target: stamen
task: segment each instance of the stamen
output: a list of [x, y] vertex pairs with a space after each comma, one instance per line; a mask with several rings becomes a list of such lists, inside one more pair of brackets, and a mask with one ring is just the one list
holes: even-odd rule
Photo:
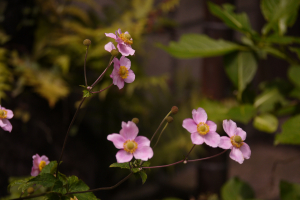
[[127, 78], [129, 73], [128, 69], [124, 66], [120, 66], [119, 72], [119, 76], [123, 79], [126, 79]]
[[42, 169], [46, 166], [46, 162], [45, 161], [41, 161], [39, 164], [39, 170], [42, 171]]
[[125, 151], [130, 153], [134, 153], [136, 150], [138, 146], [138, 144], [133, 140], [129, 140], [125, 141], [125, 142], [123, 146]]
[[5, 110], [0, 109], [0, 119], [4, 119], [7, 118], [7, 111]]
[[206, 135], [209, 131], [209, 126], [205, 123], [204, 122], [200, 122], [197, 126], [197, 130], [200, 135]]
[[125, 43], [129, 45], [132, 45], [133, 43], [133, 42], [130, 35], [128, 34], [121, 33], [119, 36], [123, 41]]
[[243, 142], [240, 136], [236, 135], [234, 136], [233, 136], [230, 138], [231, 140], [232, 145], [237, 148], [240, 148], [243, 144]]

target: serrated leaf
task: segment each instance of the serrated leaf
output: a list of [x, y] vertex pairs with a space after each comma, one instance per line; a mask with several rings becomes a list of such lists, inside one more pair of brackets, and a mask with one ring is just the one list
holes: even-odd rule
[[63, 187], [63, 183], [59, 180], [57, 180], [54, 185], [52, 191], [55, 192], [65, 194], [67, 192], [65, 188]]
[[263, 131], [268, 133], [272, 133], [276, 131], [278, 127], [278, 120], [274, 115], [266, 113], [267, 114], [262, 114], [258, 116], [255, 117], [253, 122], [253, 126], [258, 130]]
[[44, 174], [40, 174], [37, 176], [28, 181], [29, 184], [34, 184], [41, 185], [45, 187], [52, 187], [55, 183], [57, 180], [52, 174], [48, 174], [46, 173]]
[[110, 167], [117, 167], [125, 169], [130, 169], [129, 162], [125, 162], [127, 163], [114, 163], [109, 166]]
[[288, 70], [288, 76], [291, 81], [296, 85], [296, 87], [300, 89], [300, 66], [298, 66], [294, 65], [296, 66], [291, 66]]
[[151, 163], [149, 162], [151, 161], [147, 161], [143, 162], [142, 166], [145, 167], [149, 167]]
[[12, 186], [13, 187], [19, 185], [18, 190], [22, 189], [20, 190], [25, 191], [27, 188], [23, 190], [23, 188], [25, 188], [28, 181], [34, 178], [35, 177], [27, 177], [29, 178], [20, 179], [13, 181], [9, 184], [7, 189], [9, 193]]
[[252, 118], [254, 116], [256, 111], [253, 105], [251, 104], [243, 104], [245, 105], [241, 105], [231, 108], [228, 112], [228, 118], [229, 118], [235, 121], [242, 122], [242, 123], [247, 124]]
[[249, 21], [248, 17], [246, 13], [242, 13], [238, 14], [234, 13], [234, 11], [235, 7], [233, 5], [229, 4], [223, 4], [222, 7], [224, 8], [222, 8], [216, 4], [212, 3], [213, 2], [208, 2], [208, 7], [211, 13], [216, 16], [220, 18], [227, 26], [243, 33], [250, 33], [250, 34], [254, 33], [254, 30], [252, 30], [251, 25]]
[[205, 35], [197, 34], [186, 34], [181, 36], [180, 40], [177, 42], [170, 42], [168, 47], [161, 44], [156, 45], [161, 48], [173, 56], [179, 58], [188, 58], [207, 57], [218, 56], [223, 55], [237, 50], [241, 47], [240, 46], [234, 43], [222, 40], [215, 40]]
[[142, 180], [142, 184], [144, 184], [145, 183], [147, 179], [147, 175], [144, 171], [140, 171], [139, 174], [140, 175]]
[[254, 198], [254, 192], [252, 188], [246, 183], [240, 180], [239, 178], [235, 177], [225, 183], [221, 189], [221, 196], [223, 200], [243, 200], [250, 199]]
[[275, 140], [275, 144], [295, 144], [299, 145], [300, 143], [300, 131], [299, 133], [300, 127], [300, 115], [295, 115], [297, 116], [292, 117], [283, 123], [281, 129], [282, 127], [282, 131], [281, 133], [276, 135]]
[[49, 164], [44, 167], [40, 173], [41, 174], [46, 174], [46, 173], [50, 174], [54, 174], [56, 172], [57, 166], [57, 161], [51, 161]]
[[238, 89], [240, 98], [243, 91], [246, 87], [252, 80], [256, 72], [257, 68], [257, 62], [255, 56], [250, 52], [236, 52], [238, 53], [234, 53], [227, 55], [224, 57], [225, 61], [225, 70], [230, 79], [233, 83]]
[[281, 200], [300, 200], [300, 185], [295, 183], [291, 183], [284, 181], [280, 181], [280, 196]]
[[[75, 176], [72, 176], [68, 178], [69, 191], [67, 192], [76, 192], [85, 191], [89, 190], [89, 188], [83, 181], [79, 179]], [[90, 192], [86, 192], [88, 193], [82, 193], [74, 194], [78, 199], [79, 200], [97, 200], [96, 196], [92, 193]]]

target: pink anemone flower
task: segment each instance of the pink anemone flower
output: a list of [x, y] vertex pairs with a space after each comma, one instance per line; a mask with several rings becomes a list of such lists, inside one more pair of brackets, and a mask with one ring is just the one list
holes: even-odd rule
[[36, 176], [41, 172], [44, 167], [50, 163], [48, 157], [44, 155], [40, 157], [39, 154], [35, 154], [37, 155], [33, 155], [33, 166], [31, 170], [31, 176]]
[[6, 109], [0, 105], [0, 126], [3, 130], [11, 132], [12, 130], [12, 126], [8, 119], [11, 119], [14, 115], [12, 111], [8, 109]]
[[251, 151], [249, 146], [244, 141], [246, 138], [246, 132], [237, 126], [236, 123], [231, 120], [224, 120], [223, 123], [223, 127], [224, 131], [228, 134], [229, 137], [226, 136], [222, 136], [220, 142], [219, 147], [225, 149], [231, 149], [230, 156], [231, 159], [241, 164], [243, 163], [244, 159], [249, 159], [251, 155]]
[[122, 129], [120, 130], [120, 134], [114, 133], [107, 136], [108, 141], [112, 141], [115, 147], [120, 150], [117, 152], [116, 157], [118, 163], [122, 163], [131, 161], [132, 158], [135, 157], [135, 159], [140, 159], [144, 161], [146, 161], [151, 158], [153, 157], [153, 151], [151, 147], [150, 146], [150, 140], [147, 138], [143, 136], [137, 136], [139, 131], [137, 126], [136, 125], [136, 124], [131, 121], [127, 122], [129, 123], [122, 122]]
[[127, 58], [124, 56], [122, 56], [119, 61], [117, 58], [114, 58], [113, 63], [114, 61], [114, 68], [112, 73], [110, 76], [113, 80], [113, 84], [118, 86], [119, 89], [122, 89], [124, 86], [124, 82], [128, 83], [132, 83], [135, 79], [135, 75], [133, 71], [130, 69], [131, 65], [131, 61]]
[[182, 125], [185, 129], [191, 133], [191, 139], [193, 144], [199, 145], [203, 144], [203, 142], [212, 147], [218, 147], [220, 141], [220, 137], [218, 133], [216, 132], [217, 126], [214, 122], [210, 121], [207, 121], [207, 114], [204, 109], [199, 107], [196, 111], [195, 108], [192, 112], [192, 115], [193, 119], [189, 118], [183, 120], [183, 124]]
[[131, 46], [133, 42], [133, 41], [131, 37], [127, 31], [124, 33], [121, 32], [121, 29], [119, 29], [114, 33], [116, 34], [110, 33], [105, 33], [106, 36], [109, 37], [113, 38], [118, 43], [117, 47], [120, 53], [124, 56], [134, 55], [135, 51], [136, 50], [133, 50]]

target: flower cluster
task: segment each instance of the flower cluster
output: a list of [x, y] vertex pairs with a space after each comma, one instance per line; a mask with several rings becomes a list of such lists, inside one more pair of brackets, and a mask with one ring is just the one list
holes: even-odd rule
[[236, 123], [231, 120], [223, 120], [223, 130], [227, 133], [229, 137], [225, 136], [220, 137], [218, 133], [216, 133], [217, 125], [213, 122], [207, 120], [207, 114], [203, 108], [198, 108], [196, 111], [195, 108], [192, 112], [193, 119], [189, 118], [184, 120], [182, 125], [185, 129], [191, 133], [191, 139], [193, 144], [199, 145], [205, 143], [210, 146], [216, 148], [214, 147], [219, 147], [225, 149], [231, 149], [230, 158], [236, 161], [241, 164], [243, 163], [244, 159], [249, 159], [251, 155], [250, 147], [243, 141], [246, 139], [246, 132], [241, 129], [242, 128], [237, 127]]

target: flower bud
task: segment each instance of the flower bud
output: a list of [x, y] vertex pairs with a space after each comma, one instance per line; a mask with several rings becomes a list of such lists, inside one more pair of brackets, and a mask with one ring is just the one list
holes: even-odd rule
[[83, 45], [87, 46], [91, 45], [91, 40], [87, 39], [86, 38], [83, 42]]
[[27, 190], [27, 193], [30, 194], [34, 193], [34, 188], [33, 187], [29, 187]]
[[178, 107], [177, 106], [173, 106], [171, 109], [171, 113], [174, 114], [176, 114], [178, 111]]
[[172, 123], [173, 121], [173, 117], [169, 116], [166, 118], [166, 120], [168, 123]]
[[132, 118], [134, 119], [130, 120], [136, 124], [140, 123], [139, 122], [139, 119], [137, 118]]
[[87, 90], [91, 90], [93, 88], [91, 86], [87, 86]]
[[119, 53], [120, 52], [116, 49], [112, 49], [110, 53], [111, 53], [112, 56], [117, 56]]

